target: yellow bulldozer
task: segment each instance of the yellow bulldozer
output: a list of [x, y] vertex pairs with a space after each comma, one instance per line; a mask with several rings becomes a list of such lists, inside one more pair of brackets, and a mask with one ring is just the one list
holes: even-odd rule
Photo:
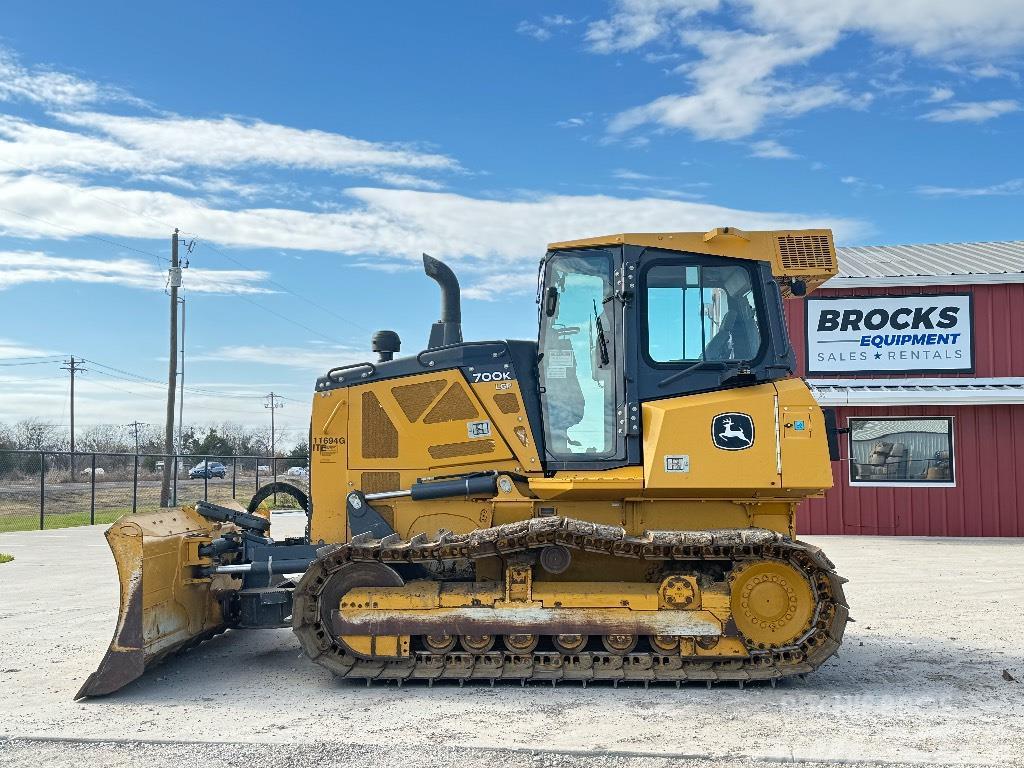
[[673, 683], [775, 681], [813, 671], [837, 651], [849, 616], [840, 578], [820, 549], [795, 539], [795, 510], [801, 501], [829, 489], [838, 448], [834, 416], [820, 409], [796, 370], [782, 306], [836, 274], [836, 256], [829, 230], [757, 231], [719, 228], [703, 233], [623, 234], [551, 244], [540, 264], [537, 341], [463, 341], [458, 280], [446, 264], [424, 255], [425, 272], [440, 285], [443, 307], [424, 351], [401, 357], [398, 334], [380, 330], [372, 339], [377, 361], [333, 368], [315, 382], [310, 430], [310, 494], [277, 485], [261, 493], [293, 491], [309, 514], [306, 537], [274, 540], [266, 515], [207, 503], [123, 518], [106, 532], [121, 582], [120, 617], [108, 653], [78, 694], [82, 697], [114, 692], [163, 658], [223, 631], [291, 626], [307, 656], [339, 677], [370, 681], [488, 680]]

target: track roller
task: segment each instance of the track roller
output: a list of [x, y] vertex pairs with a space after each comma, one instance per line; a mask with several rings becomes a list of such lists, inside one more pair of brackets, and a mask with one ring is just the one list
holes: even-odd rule
[[582, 651], [586, 646], [589, 638], [585, 635], [569, 634], [560, 634], [552, 637], [552, 643], [559, 652], [565, 654], [573, 654]]
[[432, 653], [443, 654], [448, 653], [454, 649], [457, 643], [457, 638], [452, 635], [443, 634], [439, 635], [430, 635], [422, 637], [423, 644], [426, 649]]
[[465, 635], [460, 637], [460, 642], [463, 648], [468, 652], [477, 654], [486, 653], [492, 650], [496, 639], [494, 635]]
[[632, 652], [635, 648], [639, 639], [635, 635], [612, 634], [602, 636], [602, 643], [608, 652], [617, 655], [626, 655]]
[[503, 642], [507, 650], [514, 653], [523, 654], [532, 653], [536, 648], [539, 642], [539, 636], [535, 634], [512, 634], [503, 636]]

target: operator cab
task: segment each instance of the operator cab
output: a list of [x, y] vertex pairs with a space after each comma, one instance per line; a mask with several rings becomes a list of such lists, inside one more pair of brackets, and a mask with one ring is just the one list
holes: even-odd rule
[[[547, 470], [598, 469], [641, 463], [641, 402], [766, 382], [791, 376], [796, 366], [785, 325], [781, 293], [770, 260], [635, 244], [618, 235], [619, 244], [592, 246], [586, 241], [552, 246], [540, 265], [539, 377]], [[710, 244], [707, 250], [727, 250]]]

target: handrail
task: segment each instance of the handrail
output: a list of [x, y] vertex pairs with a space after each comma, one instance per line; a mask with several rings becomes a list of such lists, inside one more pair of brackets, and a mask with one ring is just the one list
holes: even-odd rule
[[441, 352], [450, 351], [457, 349], [464, 349], [472, 347], [502, 347], [502, 353], [507, 353], [508, 347], [504, 341], [470, 341], [446, 345], [430, 349], [423, 350], [417, 354], [416, 359], [420, 365], [424, 365], [423, 356], [429, 354], [436, 354]]
[[336, 367], [329, 370], [326, 375], [326, 378], [334, 380], [345, 380], [337, 376], [338, 373], [349, 370], [356, 370], [360, 368], [369, 368], [369, 375], [373, 375], [377, 373], [377, 368], [372, 362], [362, 362]]

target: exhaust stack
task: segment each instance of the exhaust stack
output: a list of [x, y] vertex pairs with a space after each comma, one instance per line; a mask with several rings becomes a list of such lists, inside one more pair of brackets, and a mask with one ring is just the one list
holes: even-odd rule
[[453, 271], [442, 262], [424, 253], [423, 258], [425, 274], [437, 282], [441, 289], [441, 319], [432, 325], [427, 348], [431, 349], [446, 345], [459, 343], [463, 341], [461, 326], [461, 303], [459, 283]]

